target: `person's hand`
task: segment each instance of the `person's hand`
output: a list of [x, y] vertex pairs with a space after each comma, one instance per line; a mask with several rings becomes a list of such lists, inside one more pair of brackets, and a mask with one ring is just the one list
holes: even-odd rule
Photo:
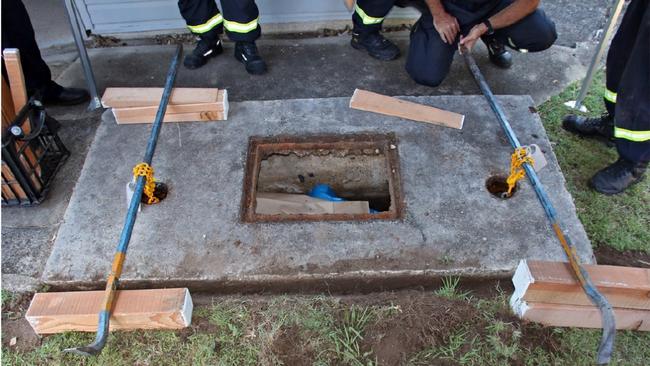
[[450, 45], [454, 43], [457, 35], [460, 31], [460, 27], [456, 18], [447, 13], [444, 12], [440, 14], [433, 17], [433, 23], [436, 30], [444, 42], [450, 44]]
[[460, 50], [464, 48], [470, 51], [481, 36], [487, 32], [487, 26], [482, 23], [481, 24], [475, 25], [466, 36], [461, 36], [459, 46]]

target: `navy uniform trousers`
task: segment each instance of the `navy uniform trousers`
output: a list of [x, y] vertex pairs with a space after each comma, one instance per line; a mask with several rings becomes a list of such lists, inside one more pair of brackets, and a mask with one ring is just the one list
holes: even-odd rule
[[357, 0], [355, 6], [352, 18], [353, 24], [353, 32], [362, 34], [380, 31], [384, 18], [392, 8], [396, 0]]
[[625, 159], [637, 163], [648, 163], [650, 159], [650, 0], [632, 0], [628, 6], [617, 32], [611, 43], [606, 62], [606, 82], [607, 90], [604, 96], [606, 106], [615, 123], [614, 134], [619, 155]]
[[224, 28], [229, 38], [234, 41], [254, 42], [261, 34], [261, 28], [259, 24], [259, 11], [254, 0], [221, 0], [221, 4], [223, 8], [223, 16], [220, 12], [216, 4], [215, 0], [178, 0], [178, 6], [181, 14], [191, 32], [200, 36], [210, 39], [216, 39], [223, 32]]
[[[52, 82], [50, 69], [43, 59], [35, 39], [34, 31], [29, 16], [23, 3], [19, 0], [2, 0], [1, 4], [2, 12], [2, 28], [1, 33], [2, 51], [6, 48], [15, 48], [19, 49], [21, 56], [21, 64], [25, 79], [26, 88], [29, 95], [33, 95], [36, 91], [45, 89], [46, 87], [58, 89], [61, 88]], [[5, 71], [3, 66], [3, 74]]]
[[[406, 69], [409, 75], [418, 83], [429, 86], [438, 86], [445, 78], [448, 73], [455, 53], [458, 47], [459, 36], [453, 46], [445, 43], [433, 26], [433, 17], [426, 6], [417, 6], [423, 12], [421, 17], [411, 29], [409, 52], [406, 64]], [[555, 42], [557, 35], [554, 23], [549, 19], [541, 9], [537, 9], [526, 17], [508, 27], [496, 30], [493, 36], [501, 43], [520, 52], [537, 52], [547, 49]], [[467, 34], [472, 27], [482, 22], [511, 4], [514, 0], [443, 0], [443, 5], [448, 13], [457, 19], [461, 29], [461, 34]]]

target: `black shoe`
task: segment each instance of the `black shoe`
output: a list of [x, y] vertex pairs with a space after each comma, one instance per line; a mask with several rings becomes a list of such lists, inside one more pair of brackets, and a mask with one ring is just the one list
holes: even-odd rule
[[198, 42], [197, 45], [193, 51], [184, 58], [184, 66], [189, 69], [196, 69], [201, 67], [206, 64], [209, 58], [215, 57], [223, 52], [223, 48], [221, 40], [217, 37], [216, 40], [211, 38], [205, 38], [201, 37]]
[[352, 33], [351, 47], [360, 50], [365, 50], [372, 57], [379, 60], [386, 61], [394, 60], [400, 56], [400, 50], [396, 45], [386, 38], [378, 31], [374, 32], [364, 34], [355, 32]]
[[504, 45], [499, 42], [496, 38], [492, 37], [482, 37], [482, 41], [484, 42], [488, 49], [489, 56], [489, 60], [495, 65], [500, 68], [507, 69], [512, 66], [512, 57], [511, 53], [506, 50]]
[[591, 118], [575, 115], [568, 115], [563, 119], [562, 126], [567, 131], [586, 137], [594, 137], [608, 141], [612, 141], [614, 137], [614, 119], [608, 114], [606, 113], [597, 118]]
[[648, 163], [633, 163], [620, 157], [616, 162], [601, 170], [592, 177], [589, 184], [593, 189], [602, 194], [610, 195], [619, 194], [631, 186], [643, 180]]
[[244, 63], [246, 71], [251, 74], [257, 75], [264, 74], [267, 70], [266, 64], [259, 54], [257, 47], [255, 42], [236, 42], [234, 55], [236, 59], [243, 63]]
[[77, 88], [66, 88], [59, 85], [52, 81], [49, 85], [42, 90], [41, 95], [43, 104], [48, 105], [64, 105], [66, 106], [80, 104], [90, 100], [90, 95], [85, 89]]

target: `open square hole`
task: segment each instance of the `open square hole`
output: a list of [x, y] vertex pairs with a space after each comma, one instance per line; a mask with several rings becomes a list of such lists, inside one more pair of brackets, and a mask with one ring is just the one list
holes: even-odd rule
[[[321, 135], [260, 137], [251, 137], [249, 143], [241, 211], [242, 221], [249, 222], [304, 221], [398, 219], [402, 217], [404, 208], [400, 178], [399, 159], [396, 137], [392, 134]], [[313, 189], [325, 190], [330, 197], [316, 194]]]

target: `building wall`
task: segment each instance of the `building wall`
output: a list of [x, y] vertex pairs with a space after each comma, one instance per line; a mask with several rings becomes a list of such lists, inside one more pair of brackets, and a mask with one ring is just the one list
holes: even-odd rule
[[[154, 31], [185, 28], [185, 24], [179, 13], [176, 0], [76, 0], [82, 14], [85, 28], [95, 34]], [[344, 20], [350, 19], [350, 13], [343, 4], [343, 0], [256, 0], [260, 10], [260, 23], [275, 23], [318, 22]], [[391, 13], [390, 17], [411, 18], [418, 15], [414, 10], [395, 8]]]

